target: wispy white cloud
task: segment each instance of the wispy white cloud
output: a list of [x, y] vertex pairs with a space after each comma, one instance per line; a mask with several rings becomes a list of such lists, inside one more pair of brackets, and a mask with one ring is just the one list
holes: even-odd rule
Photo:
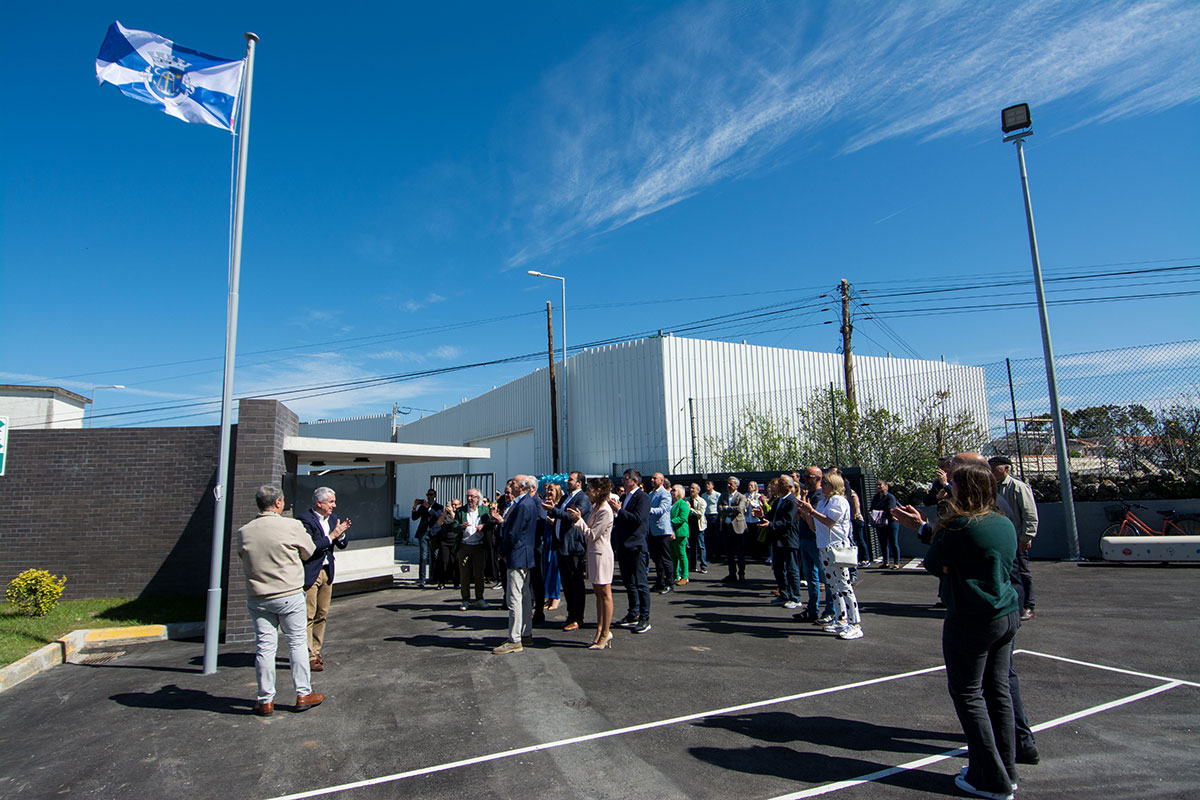
[[[278, 399], [305, 421], [318, 419], [387, 412], [394, 402], [403, 402], [436, 390], [440, 385], [435, 379], [425, 378], [382, 384], [373, 384], [331, 394], [332, 385], [370, 378], [379, 374], [376, 363], [367, 367], [341, 353], [329, 352], [310, 355], [301, 362], [284, 368], [274, 365], [263, 365], [239, 374], [236, 393], [258, 395]], [[288, 389], [304, 390], [292, 393]]]
[[409, 299], [402, 304], [403, 308], [410, 312], [414, 312], [429, 305], [445, 302], [447, 298], [436, 293], [431, 293], [422, 299]]
[[399, 350], [388, 350], [365, 354], [365, 358], [378, 361], [390, 361], [404, 363], [423, 363], [430, 360], [445, 360], [457, 358], [461, 355], [461, 349], [456, 346], [443, 345], [429, 351]]
[[836, 152], [849, 153], [904, 135], [922, 140], [998, 128], [999, 108], [1024, 100], [1039, 108], [1070, 99], [1077, 126], [1148, 114], [1200, 99], [1200, 5], [1190, 0], [1120, 0], [1102, 3], [1027, 2], [989, 4], [932, 0], [925, 2], [802, 4], [694, 4], [676, 8], [631, 35], [603, 34], [547, 76], [526, 107], [516, 112], [531, 155], [514, 170], [515, 226], [525, 239], [507, 265], [520, 266], [572, 241], [620, 227], [679, 202], [717, 183], [795, 156], [811, 135], [833, 136]]

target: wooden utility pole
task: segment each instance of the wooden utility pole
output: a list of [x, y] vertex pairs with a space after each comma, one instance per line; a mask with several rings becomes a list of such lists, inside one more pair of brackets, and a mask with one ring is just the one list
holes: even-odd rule
[[546, 304], [548, 335], [550, 403], [552, 446], [552, 470], [555, 474], [559, 474], [559, 441], [557, 403], [557, 389], [555, 367], [555, 350], [553, 333], [552, 310], [551, 304], [548, 300]]
[[841, 331], [843, 338], [843, 353], [846, 395], [849, 407], [853, 415], [856, 413], [856, 396], [853, 369], [854, 371], [851, 338], [853, 327], [850, 319], [849, 300], [849, 285], [846, 279], [841, 279], [840, 288], [842, 304], [842, 322]]

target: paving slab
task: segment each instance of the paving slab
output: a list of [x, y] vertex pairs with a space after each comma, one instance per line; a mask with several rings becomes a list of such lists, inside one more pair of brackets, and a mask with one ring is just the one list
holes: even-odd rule
[[[505, 638], [504, 610], [459, 612], [457, 592], [404, 588], [336, 598], [330, 616], [323, 672], [313, 682], [329, 699], [310, 712], [291, 712], [290, 673], [281, 660], [276, 713], [270, 718], [253, 717], [253, 651], [248, 645], [222, 647], [217, 675], [203, 676], [199, 640], [122, 645], [123, 653], [102, 664], [60, 665], [0, 695], [0, 797], [256, 798], [325, 797], [364, 800], [401, 797], [614, 798], [960, 797], [952, 779], [961, 765], [962, 736], [945, 688], [934, 580], [919, 569], [864, 570], [858, 589], [866, 637], [848, 643], [791, 619], [791, 612], [769, 603], [770, 568], [755, 563], [744, 586], [723, 586], [717, 569], [671, 595], [652, 597], [652, 632], [641, 636], [618, 630], [612, 650], [588, 651], [592, 630], [560, 631], [566, 610], [554, 611], [523, 653], [494, 657], [489, 650]], [[1189, 566], [1034, 562], [1039, 614], [1018, 635], [1016, 661], [1031, 722], [1046, 727], [1037, 734], [1042, 764], [1022, 768], [1019, 797], [1194, 797], [1200, 775], [1200, 630], [1200, 568]], [[617, 615], [625, 613], [624, 593], [616, 592]]]

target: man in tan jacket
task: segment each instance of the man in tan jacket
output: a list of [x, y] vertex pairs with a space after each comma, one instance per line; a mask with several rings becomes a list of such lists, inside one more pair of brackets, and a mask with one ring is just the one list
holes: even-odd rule
[[258, 693], [253, 713], [260, 716], [270, 716], [274, 709], [275, 681], [275, 659], [279, 630], [283, 632], [289, 650], [290, 666], [297, 697], [295, 711], [303, 711], [322, 703], [324, 695], [312, 691], [308, 656], [306, 603], [303, 589], [304, 575], [303, 560], [311, 555], [314, 549], [313, 541], [299, 521], [282, 517], [284, 502], [282, 491], [277, 487], [265, 485], [258, 489], [255, 497], [259, 515], [237, 531], [236, 547], [246, 579], [247, 604], [256, 632], [256, 673]]

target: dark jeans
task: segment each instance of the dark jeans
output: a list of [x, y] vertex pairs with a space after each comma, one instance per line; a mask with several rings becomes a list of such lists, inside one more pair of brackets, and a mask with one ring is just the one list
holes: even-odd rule
[[652, 591], [658, 591], [673, 586], [675, 578], [675, 570], [670, 548], [672, 539], [670, 535], [650, 535], [648, 539], [650, 554], [655, 566], [656, 579]]
[[567, 608], [567, 622], [583, 623], [586, 606], [586, 589], [585, 585], [586, 571], [585, 554], [565, 555], [559, 553], [558, 558], [558, 567], [560, 572], [562, 587], [562, 594], [565, 599]]
[[943, 653], [946, 666], [948, 689], [968, 745], [968, 764], [967, 781], [978, 789], [1007, 795], [1017, 777], [1015, 762], [1016, 753], [1013, 708], [1009, 685], [1009, 672], [1012, 655], [1012, 643], [1019, 624], [1019, 612], [1014, 612], [997, 619], [989, 620], [947, 618], [943, 628]]
[[1032, 576], [1030, 568], [1029, 551], [1018, 548], [1017, 552], [1016, 561], [1022, 589], [1024, 595], [1023, 608], [1034, 609], [1035, 603]]
[[732, 528], [726, 528], [726, 537], [725, 541], [729, 578], [737, 580], [745, 580], [745, 545], [746, 533], [738, 534], [733, 532]]
[[877, 528], [881, 544], [883, 564], [898, 564], [900, 559], [899, 536], [899, 523], [894, 520], [881, 527]]
[[429, 581], [430, 573], [430, 543], [427, 536], [420, 536], [417, 538], [418, 554], [418, 581]]
[[622, 581], [626, 589], [629, 608], [626, 618], [642, 621], [649, 621], [650, 607], [650, 594], [648, 578], [648, 568], [649, 562], [648, 553], [644, 550], [632, 551], [620, 546], [617, 555]]
[[797, 548], [781, 547], [773, 547], [772, 564], [780, 586], [781, 597], [786, 602], [790, 601], [798, 603], [802, 602], [800, 583], [800, 552]]
[[719, 564], [725, 560], [725, 553], [729, 537], [733, 535], [731, 530], [728, 526], [714, 520], [710, 519], [710, 524], [708, 532], [710, 534], [708, 545], [710, 556], [712, 561]]
[[690, 525], [690, 533], [688, 545], [688, 555], [690, 564], [697, 570], [707, 569], [707, 551], [705, 537], [706, 531], [701, 531], [693, 521]]
[[[815, 538], [811, 539], [802, 538], [800, 542], [801, 547], [799, 552], [800, 562], [801, 578], [807, 582], [807, 596], [806, 611], [816, 616], [823, 584], [820, 553]], [[820, 613], [832, 615], [833, 611], [833, 602], [829, 587], [825, 585], [824, 600]]]
[[852, 530], [855, 543], [858, 548], [860, 561], [870, 561], [874, 560], [870, 546], [870, 538], [866, 534], [867, 527], [862, 519], [852, 519]]

